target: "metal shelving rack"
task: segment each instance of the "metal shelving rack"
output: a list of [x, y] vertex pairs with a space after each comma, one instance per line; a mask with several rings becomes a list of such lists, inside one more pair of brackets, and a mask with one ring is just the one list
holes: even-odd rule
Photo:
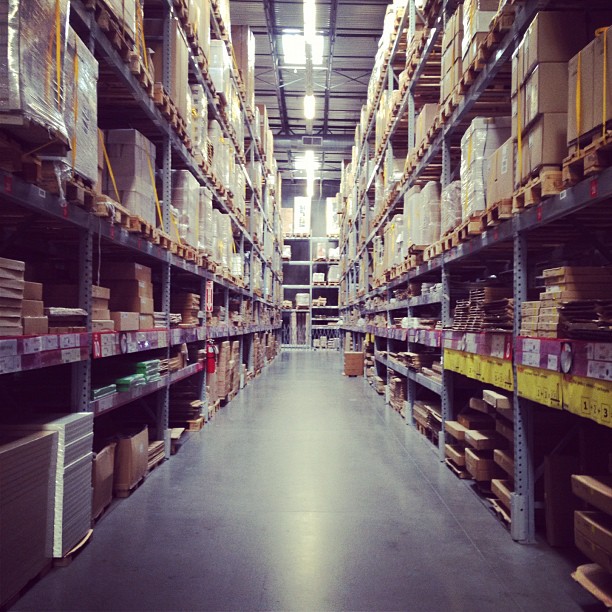
[[[388, 208], [360, 245], [357, 239], [363, 222], [368, 229], [370, 217], [369, 192], [382, 165], [386, 149], [404, 120], [408, 125], [408, 151], [414, 144], [415, 108], [413, 95], [445, 25], [447, 16], [456, 4], [446, 0], [440, 3], [435, 15], [429, 18], [429, 37], [421, 54], [421, 59], [401, 99], [398, 112], [387, 127], [388, 135], [373, 164], [367, 163], [371, 150], [369, 141], [374, 128], [376, 111], [381, 100], [382, 88], [376, 96], [358, 155], [359, 160], [352, 192], [356, 207], [351, 219], [344, 215], [340, 256], [348, 261], [342, 276], [342, 311], [347, 317], [352, 309], [358, 309], [362, 315], [388, 312], [406, 307], [408, 313], [417, 304], [432, 303], [429, 297], [415, 302], [417, 298], [387, 307], [367, 310], [362, 307], [367, 298], [384, 295], [389, 300], [392, 290], [414, 280], [436, 281], [442, 283], [442, 294], [432, 300], [440, 304], [442, 325], [447, 328], [451, 321], [451, 279], [456, 268], [494, 249], [504, 248], [512, 262], [515, 317], [513, 339], [516, 355], [521, 301], [525, 300], [529, 269], [528, 250], [539, 238], [539, 231], [571, 218], [584, 209], [597, 210], [604, 203], [612, 200], [612, 169], [608, 169], [513, 217], [405, 273], [380, 288], [359, 287], [360, 269], [369, 265], [369, 246], [393, 214], [402, 208], [404, 194], [418, 182], [434, 161], [441, 166], [439, 181], [443, 188], [450, 183], [453, 170], [451, 152], [453, 140], [467, 125], [481, 95], [508, 61], [537, 11], [545, 9], [551, 2], [530, 2], [517, 5], [513, 24], [459, 103], [434, 136], [421, 160], [400, 180], [400, 187]], [[534, 484], [536, 478], [533, 454], [533, 403], [514, 392], [514, 424], [515, 488], [511, 498], [511, 534], [513, 539], [522, 542], [533, 542], [535, 535], [534, 515], [535, 511]], [[453, 416], [453, 372], [444, 368], [442, 385], [385, 359], [377, 358], [378, 363], [408, 378], [407, 422], [411, 422], [411, 404], [418, 386], [423, 386], [441, 396], [443, 423]], [[404, 29], [413, 34], [416, 13], [415, 0], [407, 0], [401, 21], [388, 49], [389, 58], [381, 80], [392, 91], [395, 80], [391, 67], [399, 48], [398, 42]], [[402, 330], [383, 330], [346, 324], [342, 326], [343, 333], [351, 335], [357, 347], [366, 333], [387, 338]], [[444, 458], [444, 425], [439, 438], [439, 457]], [[366, 187], [360, 193], [358, 184], [365, 174]], [[513, 362], [514, 389], [516, 389], [517, 363]], [[353, 225], [349, 232], [349, 220]]]
[[[335, 236], [319, 237], [307, 237], [285, 236], [284, 240], [288, 242], [308, 242], [309, 260], [297, 260], [283, 261], [283, 266], [307, 268], [309, 283], [301, 284], [283, 284], [283, 290], [302, 290], [309, 293], [309, 309], [283, 309], [283, 312], [300, 312], [308, 314], [308, 323], [305, 337], [310, 339], [310, 344], [303, 344], [293, 345], [289, 342], [285, 343], [286, 348], [305, 348], [313, 346], [314, 339], [326, 335], [322, 333], [326, 330], [334, 333], [328, 337], [338, 337], [339, 326], [333, 325], [317, 325], [315, 321], [337, 321], [339, 317], [338, 297], [333, 294], [339, 295], [339, 284], [314, 284], [313, 279], [314, 267], [325, 266], [327, 271], [331, 265], [339, 265], [339, 260], [317, 259], [314, 252], [315, 245], [319, 242], [324, 242], [328, 244], [332, 242], [337, 243], [339, 239]], [[336, 305], [313, 306], [314, 291], [326, 293], [335, 297]], [[335, 316], [324, 317], [327, 311], [335, 311]], [[312, 311], [317, 311], [318, 315]]]
[[[174, 166], [189, 170], [201, 184], [212, 192], [215, 206], [231, 217], [234, 233], [239, 235], [239, 253], [261, 258], [264, 290], [260, 296], [254, 291], [252, 271], [249, 286], [243, 287], [138, 236], [117, 225], [110, 219], [98, 217], [6, 172], [0, 172], [0, 201], [62, 225], [78, 235], [79, 305], [91, 314], [94, 242], [101, 249], [120, 249], [126, 257], [154, 267], [161, 277], [160, 290], [162, 311], [169, 312], [171, 288], [179, 274], [186, 273], [199, 291], [204, 305], [206, 281], [212, 282], [226, 307], [232, 295], [252, 302], [254, 310], [265, 307], [277, 313], [280, 306], [280, 202], [271, 202], [269, 218], [261, 198], [274, 198], [266, 180], [260, 197], [250, 180], [246, 167], [246, 155], [262, 163], [265, 178], [270, 175], [271, 169], [261, 150], [251, 114], [241, 99], [242, 119], [248, 130], [249, 146], [246, 153], [235, 147], [235, 157], [245, 176], [251, 206], [259, 209], [273, 243], [273, 259], [266, 258], [263, 245], [251, 235], [208, 174], [203, 171], [187, 148], [96, 22], [95, 13], [80, 0], [71, 0], [70, 22], [102, 65], [111, 72], [130, 100], [125, 116], [138, 117], [141, 127], [163, 153], [156, 177], [161, 184], [162, 230], [170, 234], [171, 173]], [[270, 332], [279, 335], [280, 322], [236, 328], [226, 325], [181, 330], [169, 329], [168, 319], [164, 330], [119, 333], [111, 332], [92, 333], [91, 316], [87, 315], [87, 334], [52, 334], [41, 336], [0, 340], [3, 350], [0, 360], [0, 374], [8, 374], [72, 363], [72, 400], [70, 409], [74, 411], [92, 411], [97, 416], [142, 398], [155, 395], [156, 436], [166, 441], [166, 457], [171, 453], [168, 436], [169, 385], [197, 375], [201, 398], [205, 399], [205, 374], [201, 364], [194, 363], [138, 390], [90, 401], [92, 361], [125, 353], [119, 342], [120, 337], [125, 341], [128, 353], [154, 350], [169, 356], [170, 347], [183, 343], [202, 343], [208, 338], [216, 339], [241, 338], [242, 362], [252, 367], [251, 340], [254, 333]], [[144, 9], [153, 8], [162, 18], [165, 55], [162, 82], [168, 92], [171, 78], [170, 26], [173, 19], [183, 28], [171, 0], [159, 0], [158, 6], [150, 2]], [[191, 50], [189, 56], [190, 79], [204, 87], [212, 117], [218, 120], [226, 137], [235, 142], [219, 108], [209, 76], [201, 71]], [[223, 28], [211, 7], [212, 30], [218, 34]], [[236, 67], [231, 65], [232, 80], [237, 84]], [[270, 278], [271, 293], [265, 292], [265, 281]]]

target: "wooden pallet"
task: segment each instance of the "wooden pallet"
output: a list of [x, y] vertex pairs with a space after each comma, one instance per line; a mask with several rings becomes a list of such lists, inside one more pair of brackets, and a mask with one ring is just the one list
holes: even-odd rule
[[145, 480], [145, 475], [139, 479], [140, 480], [135, 484], [130, 488], [114, 488], [114, 496], [118, 498], [125, 498], [129, 497], [133, 493], [143, 484]]
[[125, 62], [129, 61], [130, 54], [134, 49], [134, 41], [131, 33], [112, 11], [108, 9], [102, 0], [89, 0], [86, 5], [95, 10], [96, 21], [98, 26], [106, 35], [109, 41]]
[[562, 170], [562, 183], [566, 186], [572, 186], [589, 176], [599, 173], [604, 169], [612, 165], [612, 130], [606, 130], [605, 134], [600, 133], [592, 137], [592, 141], [583, 148], [579, 148], [575, 145], [569, 156], [564, 159]]
[[132, 215], [129, 219], [127, 228], [130, 233], [138, 234], [143, 236], [151, 240], [153, 240], [154, 229], [152, 225], [140, 217]]
[[68, 552], [63, 557], [54, 559], [53, 564], [56, 567], [68, 567], [72, 562], [82, 551], [90, 542], [93, 534], [93, 529], [89, 529], [79, 543], [78, 543]]
[[459, 246], [457, 245], [468, 241], [473, 237], [482, 234], [483, 230], [483, 221], [482, 215], [475, 215], [462, 223], [452, 234], [452, 246]]
[[504, 199], [488, 207], [483, 216], [483, 226], [488, 227], [493, 227], [508, 219], [512, 218], [513, 203], [511, 198], [508, 199]]
[[592, 563], [579, 566], [572, 574], [572, 578], [597, 599], [603, 603], [608, 608], [612, 608], [612, 576], [597, 564]]
[[204, 424], [204, 417], [200, 416], [199, 418], [195, 419], [187, 420], [185, 423], [185, 430], [191, 432], [195, 432], [199, 431], [203, 428]]
[[489, 501], [491, 505], [491, 509], [495, 515], [499, 518], [502, 523], [509, 527], [511, 523], [511, 518], [509, 513], [497, 498], [490, 498]]
[[562, 171], [557, 169], [543, 169], [536, 178], [529, 180], [526, 185], [518, 189], [513, 196], [513, 213], [519, 213], [525, 209], [539, 204], [544, 200], [548, 198], [559, 194], [563, 190]]

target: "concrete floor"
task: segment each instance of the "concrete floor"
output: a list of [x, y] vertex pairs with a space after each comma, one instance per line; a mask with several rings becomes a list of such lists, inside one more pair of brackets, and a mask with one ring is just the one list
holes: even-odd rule
[[16, 610], [283, 610], [538, 611], [598, 610], [597, 604], [569, 576], [575, 566], [543, 544], [528, 546], [513, 544], [506, 529], [486, 510], [474, 493], [435, 458], [431, 445], [387, 407], [362, 379], [343, 377], [338, 354], [286, 352], [165, 464], [161, 465], [131, 497], [116, 503], [95, 530], [91, 543], [69, 567], [52, 571], [16, 604]]

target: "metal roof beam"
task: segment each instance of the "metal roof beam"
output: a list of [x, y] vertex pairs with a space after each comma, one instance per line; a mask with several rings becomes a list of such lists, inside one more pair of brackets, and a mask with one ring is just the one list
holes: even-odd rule
[[336, 36], [337, 16], [339, 0], [331, 0], [330, 11], [329, 44], [329, 52], [327, 64], [327, 68], [325, 88], [324, 113], [324, 123], [322, 132], [324, 135], [328, 133], [328, 121], [330, 106], [330, 95], [332, 68]]
[[274, 70], [276, 94], [279, 106], [281, 124], [283, 133], [288, 134], [290, 133], [284, 90], [284, 85], [279, 63], [278, 42], [275, 32], [274, 0], [263, 0], [263, 5], [265, 13], [268, 36], [271, 49]]

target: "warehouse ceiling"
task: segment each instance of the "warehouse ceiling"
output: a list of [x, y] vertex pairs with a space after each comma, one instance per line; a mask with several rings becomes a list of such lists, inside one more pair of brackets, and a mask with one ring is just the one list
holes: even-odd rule
[[[323, 49], [321, 65], [314, 65], [313, 84], [316, 101], [316, 112], [312, 128], [312, 135], [322, 137], [322, 145], [314, 148], [321, 164], [318, 176], [323, 179], [339, 180], [341, 162], [350, 157], [350, 149], [353, 142], [355, 125], [359, 122], [361, 107], [366, 101], [368, 84], [383, 27], [385, 12], [390, 0], [317, 0], [317, 34], [322, 36]], [[300, 179], [304, 174], [295, 167], [303, 153], [302, 136], [307, 135], [307, 125], [304, 116], [304, 97], [306, 93], [306, 70], [290, 63], [291, 48], [283, 49], [283, 35], [303, 32], [303, 0], [231, 0], [231, 19], [233, 25], [249, 25], [255, 34], [256, 44], [256, 65], [255, 84], [257, 101], [267, 106], [270, 126], [275, 136], [275, 155], [285, 179]]]

